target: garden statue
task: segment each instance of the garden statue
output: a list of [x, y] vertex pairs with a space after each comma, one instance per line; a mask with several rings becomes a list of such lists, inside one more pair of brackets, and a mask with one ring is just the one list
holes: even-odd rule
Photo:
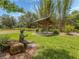
[[25, 36], [24, 35], [24, 30], [22, 30], [24, 29], [20, 30], [19, 41], [20, 43], [23, 39], [24, 41]]
[[36, 49], [36, 44], [33, 43], [35, 42], [31, 42], [24, 39], [25, 38], [24, 31], [25, 30], [20, 30], [19, 42], [24, 44], [24, 47], [31, 50], [32, 49]]
[[21, 31], [20, 29], [19, 41], [20, 42], [24, 44], [25, 48], [28, 46], [26, 45], [30, 43], [26, 40], [23, 39], [27, 36], [24, 35], [24, 31], [25, 31], [23, 28]]

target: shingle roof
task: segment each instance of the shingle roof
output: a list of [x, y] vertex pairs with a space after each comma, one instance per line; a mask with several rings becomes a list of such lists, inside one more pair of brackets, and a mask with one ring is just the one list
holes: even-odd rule
[[44, 20], [45, 20], [51, 16], [47, 16], [49, 17], [42, 18], [35, 21], [32, 23], [38, 22]]

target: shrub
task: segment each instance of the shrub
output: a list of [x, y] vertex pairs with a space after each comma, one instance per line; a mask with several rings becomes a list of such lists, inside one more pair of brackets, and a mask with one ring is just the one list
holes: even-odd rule
[[79, 29], [75, 29], [74, 31], [78, 33], [79, 33]]
[[39, 29], [37, 27], [36, 32], [39, 32]]
[[40, 32], [45, 32], [47, 30], [43, 28], [42, 29], [41, 27]]
[[54, 29], [53, 31], [53, 35], [58, 35], [59, 34], [59, 30], [58, 29]]
[[74, 28], [79, 30], [79, 26], [74, 26], [76, 27]]
[[72, 25], [65, 25], [65, 32], [67, 32], [68, 33], [73, 31], [74, 30], [74, 26]]
[[7, 36], [0, 36], [0, 51], [3, 52], [5, 51], [8, 46], [7, 44], [9, 37]]
[[0, 28], [2, 28], [2, 25], [0, 25]]
[[50, 27], [49, 32], [53, 32], [53, 28], [51, 28]]

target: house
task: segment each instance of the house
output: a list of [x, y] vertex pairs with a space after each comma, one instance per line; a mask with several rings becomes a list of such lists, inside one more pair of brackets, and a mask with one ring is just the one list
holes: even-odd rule
[[35, 23], [37, 27], [38, 28], [39, 28], [43, 29], [47, 31], [49, 30], [49, 28], [53, 27], [54, 23], [52, 20], [52, 18], [51, 20], [49, 15], [48, 17], [42, 18], [37, 20], [32, 23]]

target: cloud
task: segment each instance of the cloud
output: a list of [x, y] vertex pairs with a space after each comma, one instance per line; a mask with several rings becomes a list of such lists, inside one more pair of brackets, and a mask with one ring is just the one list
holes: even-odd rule
[[78, 10], [79, 10], [79, 7], [74, 7], [76, 8], [72, 8], [71, 11]]

